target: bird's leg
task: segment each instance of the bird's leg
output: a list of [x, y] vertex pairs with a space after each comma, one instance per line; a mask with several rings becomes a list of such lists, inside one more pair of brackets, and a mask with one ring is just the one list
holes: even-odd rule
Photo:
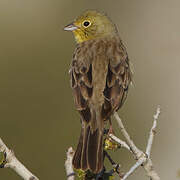
[[108, 134], [114, 134], [112, 124], [111, 118], [109, 118], [109, 129]]

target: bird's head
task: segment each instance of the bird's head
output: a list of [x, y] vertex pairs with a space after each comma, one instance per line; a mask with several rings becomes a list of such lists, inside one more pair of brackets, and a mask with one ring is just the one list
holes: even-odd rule
[[68, 25], [63, 30], [72, 31], [77, 42], [78, 43], [97, 38], [106, 37], [104, 36], [112, 35], [116, 33], [116, 28], [115, 26], [109, 18], [104, 14], [98, 12], [94, 10], [88, 10], [75, 19], [74, 22]]

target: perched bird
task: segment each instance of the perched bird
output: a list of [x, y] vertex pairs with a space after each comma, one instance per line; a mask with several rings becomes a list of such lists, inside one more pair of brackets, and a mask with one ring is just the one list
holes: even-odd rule
[[73, 160], [73, 165], [75, 169], [89, 170], [97, 175], [103, 168], [103, 143], [104, 121], [109, 120], [111, 115], [121, 107], [125, 100], [127, 95], [129, 85], [131, 81], [131, 74], [127, 52], [118, 34], [116, 27], [106, 15], [93, 10], [88, 10], [75, 19], [72, 23], [66, 26], [63, 30], [72, 31], [77, 43], [74, 53], [70, 70], [71, 80], [71, 84], [76, 108], [79, 112], [81, 116], [81, 132], [78, 145]]

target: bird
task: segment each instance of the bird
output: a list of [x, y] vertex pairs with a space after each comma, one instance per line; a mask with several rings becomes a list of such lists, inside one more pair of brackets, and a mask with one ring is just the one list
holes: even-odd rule
[[132, 75], [129, 63], [129, 60], [127, 52], [118, 33], [117, 27], [106, 14], [95, 10], [86, 10], [71, 23], [65, 26], [64, 30], [72, 32], [76, 41], [76, 46], [74, 51], [70, 68], [70, 74], [71, 84], [76, 110], [80, 113], [81, 125], [81, 131], [78, 144], [72, 162], [75, 169], [80, 169], [84, 171], [88, 170], [95, 174], [100, 173], [103, 169], [104, 158], [103, 153], [103, 143], [104, 127], [106, 122], [111, 119], [111, 115], [117, 111], [123, 104], [126, 99], [129, 85], [132, 79]]

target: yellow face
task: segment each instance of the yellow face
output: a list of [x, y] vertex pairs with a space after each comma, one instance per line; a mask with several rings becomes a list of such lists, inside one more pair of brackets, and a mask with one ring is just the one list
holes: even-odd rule
[[80, 43], [89, 40], [102, 37], [116, 33], [116, 29], [115, 26], [107, 16], [96, 11], [92, 10], [85, 12], [76, 19], [75, 20], [73, 23], [65, 27], [64, 30], [72, 31], [74, 35], [77, 42], [78, 43]]

